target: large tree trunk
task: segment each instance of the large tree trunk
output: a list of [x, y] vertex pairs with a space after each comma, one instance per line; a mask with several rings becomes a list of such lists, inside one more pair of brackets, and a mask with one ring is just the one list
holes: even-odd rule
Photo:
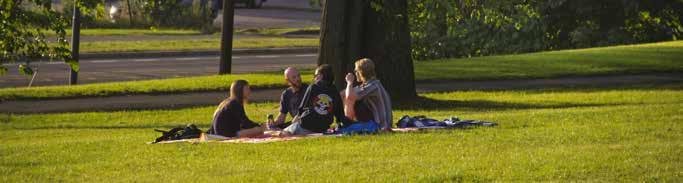
[[371, 58], [375, 63], [378, 77], [393, 98], [398, 99], [411, 98], [416, 97], [413, 64], [410, 54], [410, 38], [408, 26], [407, 0], [398, 0], [384, 1], [379, 9], [370, 6], [370, 1], [364, 0], [326, 0], [323, 11], [323, 22], [321, 28], [321, 47], [319, 51], [319, 57], [318, 64], [329, 64], [334, 68], [335, 78], [335, 83], [340, 89], [345, 86], [344, 76], [353, 71], [353, 63], [360, 58]]

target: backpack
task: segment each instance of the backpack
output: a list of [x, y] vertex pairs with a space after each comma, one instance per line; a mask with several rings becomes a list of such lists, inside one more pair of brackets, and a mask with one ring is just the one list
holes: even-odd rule
[[187, 124], [184, 128], [182, 127], [178, 127], [170, 129], [172, 130], [167, 131], [159, 130], [160, 129], [155, 129], [156, 132], [161, 132], [163, 136], [156, 138], [154, 142], [151, 143], [157, 143], [163, 141], [175, 140], [188, 139], [195, 138], [199, 138], [202, 132], [202, 131], [193, 124]]

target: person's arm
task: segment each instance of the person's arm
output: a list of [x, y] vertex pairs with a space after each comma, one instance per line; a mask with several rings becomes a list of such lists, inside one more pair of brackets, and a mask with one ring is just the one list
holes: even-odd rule
[[355, 87], [353, 88], [353, 92], [350, 93], [354, 93], [357, 99], [362, 99], [369, 94], [374, 92], [378, 90], [379, 88], [380, 87], [373, 82], [370, 82], [363, 86]]
[[279, 113], [277, 117], [274, 122], [274, 124], [280, 124], [284, 123], [286, 119], [286, 114], [291, 111], [289, 111], [286, 99], [287, 97], [285, 96], [287, 90], [285, 90], [282, 94], [280, 98], [280, 108]]
[[240, 130], [245, 129], [251, 128], [259, 126], [259, 125], [250, 120], [246, 114], [246, 113], [241, 103], [239, 106], [235, 106], [235, 112], [236, 116], [240, 122]]
[[240, 104], [235, 110], [237, 117], [241, 123], [240, 126], [240, 130], [236, 133], [237, 137], [241, 138], [244, 137], [255, 137], [263, 135], [264, 129], [265, 129], [264, 125], [268, 125], [264, 123], [261, 125], [257, 124], [250, 120], [246, 114], [244, 107]]
[[286, 118], [286, 115], [288, 114], [280, 112], [274, 122], [274, 124], [281, 124], [285, 122]]
[[352, 120], [345, 115], [345, 109], [340, 107], [336, 107], [337, 106], [343, 106], [345, 107], [342, 101], [340, 96], [336, 95], [338, 96], [332, 96], [334, 105], [332, 106], [336, 106], [333, 109], [334, 115], [338, 124], [343, 124], [342, 126], [349, 124]]
[[353, 74], [350, 73], [345, 77], [347, 85], [345, 90], [344, 91], [339, 93], [343, 93], [340, 97], [344, 98], [343, 99], [344, 105], [343, 103], [344, 109], [344, 115], [348, 118], [352, 120], [356, 120], [355, 109], [356, 96], [354, 91], [353, 90], [353, 82], [355, 78]]

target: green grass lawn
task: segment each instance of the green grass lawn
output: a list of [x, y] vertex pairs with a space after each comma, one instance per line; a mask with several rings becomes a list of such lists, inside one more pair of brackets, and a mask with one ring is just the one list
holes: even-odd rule
[[[280, 181], [284, 180], [365, 182], [370, 181], [395, 182], [415, 181], [434, 182], [457, 181], [501, 181], [505, 182], [552, 181], [627, 182], [682, 182], [683, 127], [680, 122], [683, 118], [683, 84], [670, 85], [636, 86], [625, 88], [579, 89], [555, 89], [520, 91], [473, 91], [423, 94], [417, 102], [401, 103], [394, 107], [394, 116], [423, 114], [439, 119], [456, 115], [466, 119], [477, 119], [499, 122], [497, 127], [359, 136], [320, 138], [264, 144], [225, 144], [219, 143], [146, 145], [158, 135], [153, 129], [195, 123], [206, 129], [213, 110], [213, 106], [173, 110], [71, 113], [0, 116], [0, 128], [4, 133], [0, 137], [0, 182], [29, 181], [33, 182], [90, 181], [149, 181], [160, 182], [174, 180], [245, 182]], [[277, 112], [277, 103], [258, 103], [247, 105], [247, 113], [255, 120], [264, 121], [265, 114]]]
[[243, 29], [235, 30], [235, 34], [254, 35], [275, 36], [281, 36], [292, 33], [310, 33], [307, 35], [317, 35], [311, 33], [315, 32], [319, 32], [321, 28], [317, 27], [308, 27], [306, 28], [272, 28], [250, 29]]
[[[81, 36], [119, 36], [142, 35], [167, 36], [179, 36], [196, 35], [200, 35], [200, 32], [198, 30], [176, 29], [158, 29], [154, 30], [150, 29], [112, 29], [98, 28], [96, 29], [84, 29], [80, 30]], [[71, 36], [71, 31], [70, 28], [67, 32], [67, 36]]]
[[[230, 85], [234, 80], [241, 79], [247, 80], [253, 89], [264, 88], [287, 87], [284, 77], [281, 73], [261, 73], [259, 74], [243, 74], [212, 76], [207, 76], [153, 80], [136, 81], [126, 82], [115, 82], [95, 84], [88, 84], [73, 86], [55, 86], [28, 88], [12, 88], [0, 89], [0, 100], [31, 99], [63, 98], [89, 96], [106, 96], [130, 94], [155, 93], [174, 93], [190, 91], [204, 91], [229, 90]], [[312, 76], [309, 74], [301, 76], [305, 81], [312, 80]]]
[[[415, 73], [417, 81], [442, 80], [479, 80], [502, 79], [548, 78], [564, 76], [577, 76], [655, 72], [683, 72], [683, 41], [677, 41], [640, 45], [546, 52], [517, 55], [483, 57], [464, 59], [452, 59], [433, 61], [423, 61], [415, 62]], [[253, 86], [262, 88], [285, 85], [280, 73], [269, 73], [267, 74], [236, 75], [228, 76], [209, 76], [141, 81], [105, 83], [74, 86], [56, 86], [25, 88], [8, 88], [0, 89], [0, 100], [34, 99], [116, 95], [148, 93], [172, 93], [194, 91], [225, 90], [235, 78], [251, 80]], [[309, 81], [312, 76], [308, 73], [303, 73], [304, 81]]]
[[[162, 36], [183, 36], [198, 35], [202, 34], [198, 30], [178, 29], [117, 29], [97, 28], [92, 29], [80, 29], [81, 36], [124, 36], [139, 35]], [[237, 29], [233, 32], [236, 34], [254, 34], [259, 35], [280, 36], [287, 33], [301, 31], [314, 31], [319, 30], [319, 27], [309, 27], [305, 28], [273, 28], [251, 29]], [[67, 36], [71, 36], [71, 29], [66, 30]], [[50, 36], [56, 35], [53, 32], [45, 32]], [[219, 32], [213, 34], [221, 34]]]
[[[203, 39], [181, 40], [154, 40], [132, 41], [109, 41], [87, 42], [82, 42], [80, 46], [82, 52], [90, 53], [97, 52], [128, 52], [151, 51], [156, 51], [160, 50], [165, 51], [187, 51], [191, 50], [220, 49], [220, 38], [214, 39]], [[266, 48], [289, 47], [316, 47], [319, 43], [319, 39], [315, 38], [294, 38], [272, 37], [250, 37], [246, 38], [233, 39], [233, 48]]]
[[543, 52], [525, 54], [451, 59], [415, 63], [415, 73], [418, 80], [482, 80], [507, 78], [511, 79], [526, 78], [543, 78], [563, 76], [577, 76], [603, 74], [630, 73], [655, 72], [659, 71], [668, 72], [678, 72], [683, 71], [683, 41], [674, 41], [656, 43], [584, 49]]

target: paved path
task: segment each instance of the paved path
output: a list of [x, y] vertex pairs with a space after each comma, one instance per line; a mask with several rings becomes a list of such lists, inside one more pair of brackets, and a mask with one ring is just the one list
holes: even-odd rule
[[[225, 91], [218, 92], [204, 92], [162, 95], [142, 95], [69, 99], [45, 100], [11, 101], [0, 103], [0, 113], [42, 113], [65, 112], [100, 111], [134, 110], [145, 109], [168, 109], [189, 107], [215, 105], [228, 95]], [[639, 84], [672, 83], [683, 83], [683, 73], [665, 73], [663, 74], [650, 74], [582, 77], [569, 77], [549, 79], [508, 80], [486, 81], [445, 81], [441, 82], [417, 83], [417, 92], [434, 92], [464, 90], [490, 90], [513, 89], [568, 87], [624, 86]], [[255, 90], [252, 95], [252, 102], [277, 101], [282, 89], [266, 89], [264, 90]]]
[[[318, 11], [312, 11], [292, 9], [274, 8], [269, 6], [267, 1], [263, 8], [259, 9], [247, 9], [239, 8], [235, 10], [234, 23], [234, 27], [239, 29], [248, 28], [295, 28], [316, 27], [320, 26], [322, 13]], [[221, 25], [220, 22], [223, 18], [219, 15], [214, 21], [214, 25]]]
[[[218, 72], [219, 56], [196, 56], [194, 57], [178, 57], [144, 58], [103, 59], [91, 60], [82, 60], [80, 63], [79, 83], [88, 83], [141, 80], [196, 76], [213, 75]], [[317, 54], [307, 53], [300, 54], [285, 54], [243, 55], [233, 56], [233, 73], [245, 73], [269, 71], [278, 71], [288, 66], [292, 66], [302, 68], [311, 68], [315, 66]], [[68, 84], [69, 67], [62, 62], [43, 62], [41, 63], [33, 63], [34, 68], [36, 68], [38, 73], [34, 81], [33, 86], [58, 85]], [[27, 86], [30, 81], [31, 77], [19, 74], [17, 64], [4, 64], [8, 69], [8, 73], [0, 78], [0, 88], [9, 87]]]
[[319, 5], [311, 6], [310, 1], [311, 0], [267, 0], [263, 5], [264, 8], [279, 8], [300, 9], [319, 10], [321, 9]]

